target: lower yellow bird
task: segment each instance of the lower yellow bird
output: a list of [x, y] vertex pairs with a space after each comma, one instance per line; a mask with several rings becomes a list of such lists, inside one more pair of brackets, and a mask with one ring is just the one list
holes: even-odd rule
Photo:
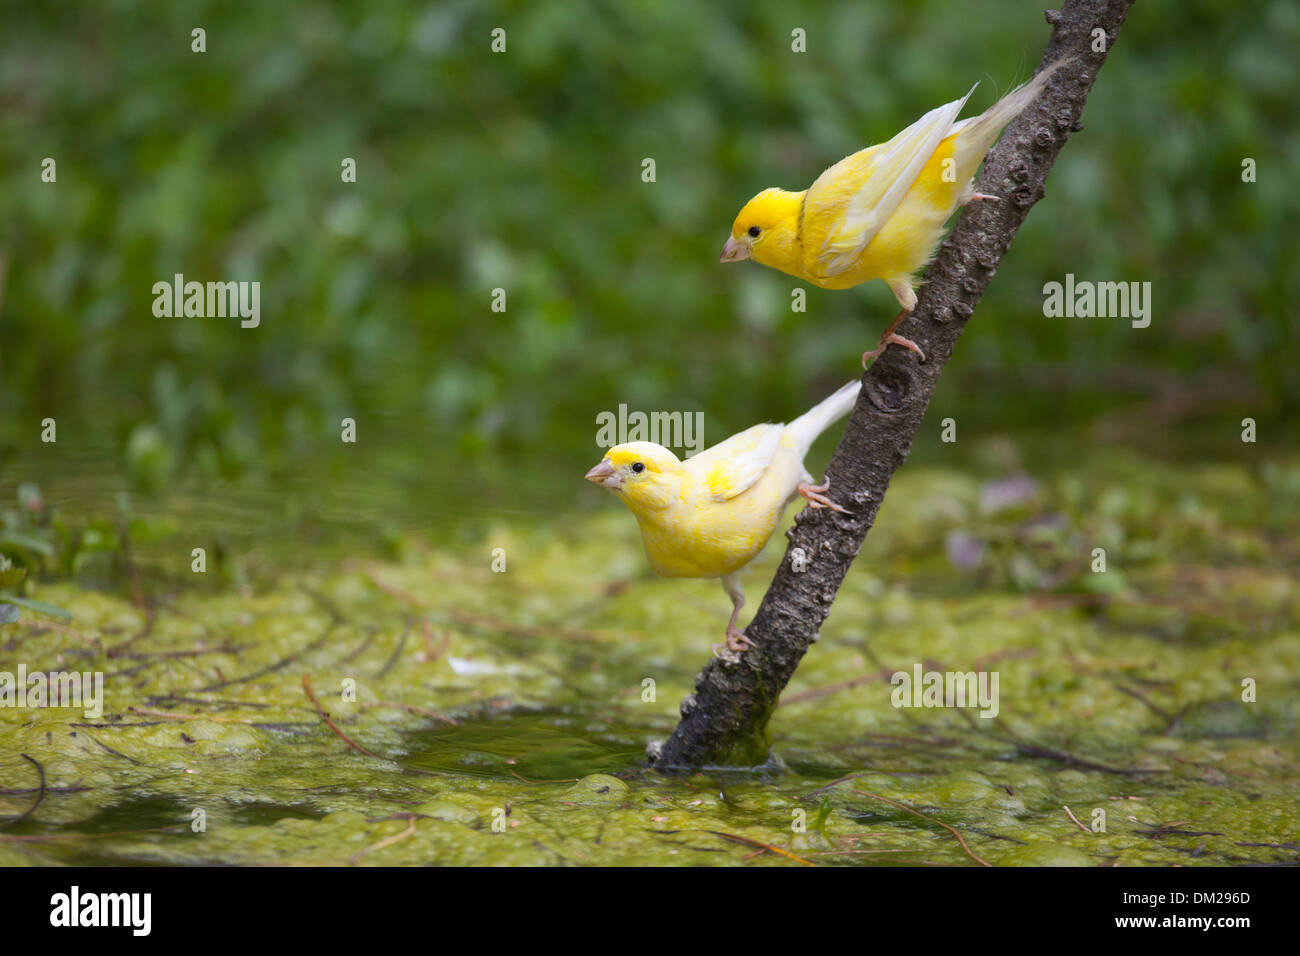
[[[745, 601], [737, 573], [760, 553], [780, 521], [788, 502], [802, 495], [812, 507], [849, 513], [826, 496], [830, 483], [815, 486], [802, 461], [816, 438], [853, 408], [861, 383], [853, 381], [789, 424], [757, 424], [682, 462], [664, 446], [649, 442], [630, 442], [613, 447], [584, 477], [613, 491], [634, 514], [640, 527], [645, 553], [654, 572], [667, 577], [718, 578], [734, 604], [724, 644], [735, 653], [754, 645], [735, 624]], [[724, 645], [714, 644], [714, 654]]]
[[773, 187], [756, 194], [738, 213], [719, 260], [725, 262], [751, 259], [826, 289], [846, 289], [877, 278], [885, 279], [903, 310], [882, 336], [878, 348], [863, 355], [863, 361], [879, 356], [892, 341], [925, 356], [915, 343], [893, 332], [916, 304], [915, 275], [933, 258], [948, 219], [957, 208], [974, 199], [998, 199], [974, 192], [973, 176], [1006, 125], [1030, 103], [1064, 61], [1059, 61], [999, 100], [982, 115], [954, 122], [970, 94], [929, 112], [887, 142], [854, 153], [824, 171], [807, 191], [795, 192]]

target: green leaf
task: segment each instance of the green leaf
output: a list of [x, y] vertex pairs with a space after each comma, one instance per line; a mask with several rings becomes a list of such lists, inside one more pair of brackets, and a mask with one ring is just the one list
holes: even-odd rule
[[31, 611], [64, 620], [73, 620], [73, 614], [66, 610], [48, 603], [31, 599], [18, 597], [13, 595], [6, 594], [0, 596], [5, 602], [25, 608]]
[[826, 823], [832, 812], [833, 808], [829, 798], [824, 796], [818, 810], [817, 815], [811, 827], [814, 831], [825, 834]]
[[18, 532], [6, 531], [0, 539], [0, 548], [9, 547], [21, 549], [39, 554], [46, 557], [53, 557], [54, 549], [50, 543], [38, 538]]

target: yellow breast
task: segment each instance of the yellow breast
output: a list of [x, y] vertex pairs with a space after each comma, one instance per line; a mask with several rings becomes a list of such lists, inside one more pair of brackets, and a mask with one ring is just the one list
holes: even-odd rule
[[784, 446], [761, 479], [745, 492], [731, 499], [718, 501], [705, 488], [691, 489], [680, 506], [660, 512], [637, 516], [647, 557], [656, 573], [669, 577], [718, 577], [740, 569], [760, 553], [781, 520], [785, 507], [803, 475], [802, 465]]

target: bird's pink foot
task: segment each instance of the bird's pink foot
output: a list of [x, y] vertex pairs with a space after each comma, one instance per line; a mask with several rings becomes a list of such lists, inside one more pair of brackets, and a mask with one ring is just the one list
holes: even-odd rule
[[835, 503], [825, 496], [824, 492], [828, 491], [830, 486], [829, 479], [822, 484], [814, 487], [802, 481], [797, 487], [797, 492], [809, 502], [809, 507], [817, 509], [826, 507], [843, 514], [851, 514], [852, 513]]
[[971, 195], [970, 201], [983, 200], [1000, 201], [1001, 197], [995, 195], [979, 193], [977, 192]]
[[863, 365], [865, 369], [868, 359], [874, 360], [880, 357], [890, 344], [896, 344], [912, 350], [920, 357], [921, 361], [925, 361], [925, 354], [916, 343], [911, 340], [896, 334], [896, 330], [911, 313], [910, 309], [905, 308], [899, 313], [885, 330], [880, 339], [877, 348], [863, 353]]
[[868, 360], [874, 360], [880, 357], [890, 344], [896, 344], [911, 350], [919, 356], [921, 361], [925, 361], [925, 354], [915, 342], [892, 332], [887, 332], [882, 338], [877, 348], [863, 353], [862, 363], [866, 368]]
[[718, 656], [721, 648], [725, 647], [735, 653], [742, 653], [747, 649], [756, 646], [754, 642], [747, 637], [743, 631], [733, 625], [728, 625], [725, 642], [711, 645], [714, 656]]

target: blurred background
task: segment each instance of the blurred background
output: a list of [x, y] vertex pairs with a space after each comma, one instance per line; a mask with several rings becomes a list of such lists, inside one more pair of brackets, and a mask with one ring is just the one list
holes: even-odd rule
[[[316, 562], [343, 549], [400, 548], [403, 534], [473, 538], [498, 521], [550, 522], [614, 506], [579, 479], [597, 459], [596, 414], [617, 409], [703, 411], [708, 443], [760, 420], [787, 420], [859, 371], [858, 358], [896, 311], [883, 282], [835, 293], [807, 287], [807, 312], [790, 311], [792, 279], [752, 265], [719, 266], [716, 256], [743, 201], [770, 184], [802, 189], [830, 162], [893, 133], [979, 81], [968, 114], [1030, 76], [1049, 36], [1040, 5], [1023, 1], [794, 4], [762, 0], [702, 5], [691, 0], [577, 4], [475, 3], [106, 3], [6, 5], [0, 80], [0, 478], [7, 555], [50, 572], [111, 581], [125, 528], [145, 547], [200, 524], [229, 551], [277, 547], [273, 563]], [[1151, 463], [1205, 465], [1292, 454], [1297, 436], [1300, 134], [1295, 123], [1300, 7], [1287, 0], [1242, 9], [1230, 0], [1145, 1], [1133, 13], [1074, 134], [961, 341], [909, 464], [998, 473], [1024, 468], [1066, 469], [1115, 458], [1136, 483]], [[1146, 330], [1121, 319], [1045, 319], [1042, 286], [1069, 273], [1082, 280], [1151, 282], [1155, 312]], [[189, 280], [261, 282], [261, 327], [218, 318], [155, 318], [152, 287], [180, 272]], [[958, 443], [938, 442], [939, 419], [958, 419]], [[1257, 421], [1258, 445], [1239, 441], [1243, 417]], [[357, 444], [339, 441], [342, 418], [356, 419]], [[506, 28], [506, 53], [490, 52], [492, 28]], [[57, 160], [57, 183], [41, 183], [43, 158]], [[40, 442], [43, 419], [57, 420], [57, 443]], [[806, 30], [807, 53], [791, 52], [791, 29]], [[343, 158], [356, 159], [356, 183], [340, 181]], [[191, 52], [193, 28], [206, 30], [206, 53]], [[492, 289], [507, 290], [507, 311], [492, 312]], [[1242, 183], [1243, 159], [1257, 161], [1257, 182]], [[643, 159], [655, 159], [656, 182], [642, 182]]]

